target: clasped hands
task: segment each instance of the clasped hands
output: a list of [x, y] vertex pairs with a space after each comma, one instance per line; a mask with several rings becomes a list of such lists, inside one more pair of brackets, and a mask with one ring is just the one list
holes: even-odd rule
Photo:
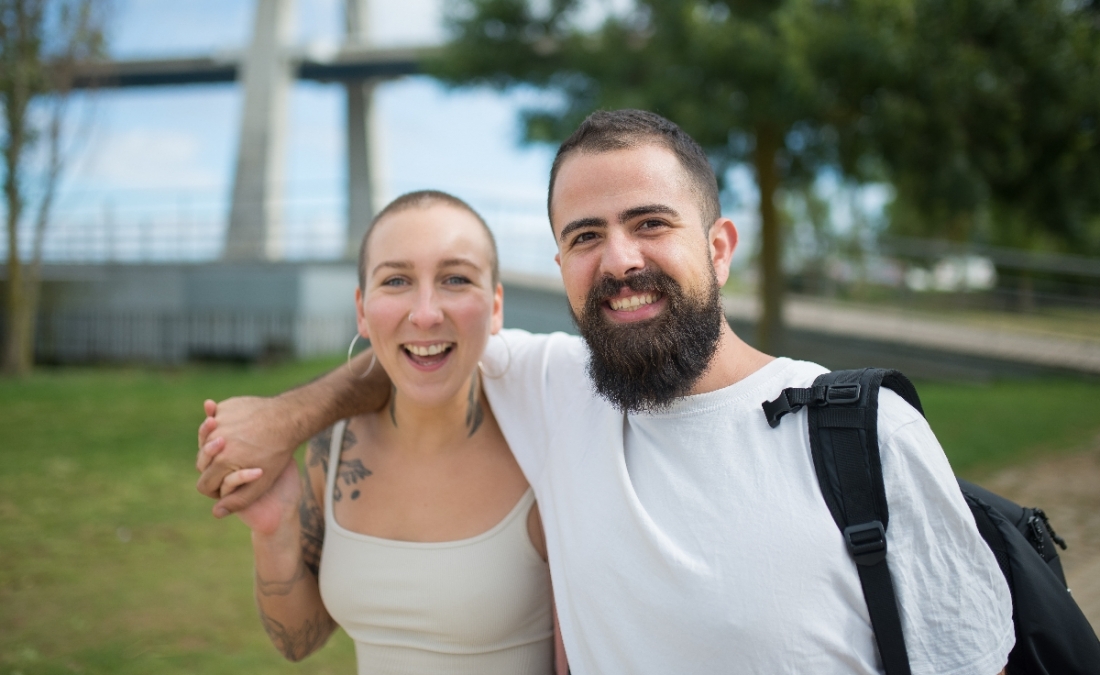
[[199, 492], [218, 501], [213, 508], [213, 516], [220, 518], [246, 508], [269, 490], [279, 477], [294, 466], [293, 453], [303, 440], [296, 434], [286, 407], [278, 398], [250, 397], [234, 397], [218, 403], [208, 399], [204, 403], [205, 419], [199, 427], [196, 466], [201, 475], [196, 486]]

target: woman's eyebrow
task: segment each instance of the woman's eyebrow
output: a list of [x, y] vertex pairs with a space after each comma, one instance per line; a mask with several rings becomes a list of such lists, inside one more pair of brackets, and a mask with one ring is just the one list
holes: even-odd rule
[[412, 269], [413, 266], [411, 262], [403, 261], [383, 261], [374, 267], [371, 273], [372, 276], [378, 272], [381, 268], [389, 268], [401, 270], [405, 270]]
[[463, 258], [451, 258], [440, 261], [437, 268], [442, 268], [456, 266], [465, 266], [472, 267], [476, 269], [480, 269], [478, 265], [469, 259]]

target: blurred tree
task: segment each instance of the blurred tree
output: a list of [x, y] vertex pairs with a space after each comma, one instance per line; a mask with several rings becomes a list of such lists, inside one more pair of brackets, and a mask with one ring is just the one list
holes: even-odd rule
[[[0, 145], [2, 153], [4, 203], [7, 229], [7, 269], [3, 353], [0, 369], [6, 375], [23, 375], [31, 371], [43, 241], [57, 184], [64, 165], [62, 126], [72, 78], [78, 64], [103, 54], [103, 0], [0, 0], [0, 111], [4, 117]], [[30, 254], [25, 262], [21, 254], [20, 230], [30, 203], [28, 183], [35, 177], [40, 181], [31, 226]], [[31, 153], [43, 140], [45, 144], [41, 166], [32, 166]]]
[[[918, 0], [875, 7], [859, 0], [823, 4], [808, 55], [817, 77], [840, 83], [832, 123], [840, 134], [840, 158], [849, 174], [890, 179], [898, 192], [890, 219], [893, 232], [1024, 248], [1100, 253], [1100, 3], [1095, 0]], [[893, 19], [879, 22], [885, 12]], [[849, 41], [835, 39], [846, 32]]]
[[446, 81], [459, 84], [488, 84], [504, 88], [526, 83], [560, 94], [560, 105], [525, 112], [526, 133], [529, 140], [562, 141], [592, 109], [633, 107], [653, 110], [677, 122], [708, 150], [721, 176], [729, 163], [751, 163], [760, 190], [762, 311], [757, 343], [767, 350], [780, 351], [782, 320], [781, 228], [776, 196], [781, 185], [808, 178], [830, 157], [814, 122], [822, 117], [825, 102], [800, 49], [806, 24], [800, 19], [801, 1], [742, 0], [726, 2], [691, 0], [640, 0], [624, 13], [610, 13], [594, 27], [585, 27], [579, 0], [468, 0], [450, 5], [449, 23], [455, 37], [429, 70]]
[[585, 14], [593, 5], [576, 0], [452, 0], [447, 20], [454, 39], [428, 69], [453, 84], [530, 85], [558, 94], [560, 102], [524, 112], [528, 140], [561, 141], [592, 109], [634, 107], [654, 110], [675, 121], [707, 148], [721, 176], [731, 162], [752, 165], [759, 190], [761, 306], [758, 343], [765, 351], [781, 351], [782, 320], [781, 219], [775, 196], [783, 188], [800, 189], [822, 166], [835, 166], [857, 180], [891, 181], [897, 189], [896, 224], [921, 223], [920, 233], [961, 238], [973, 235], [975, 223], [998, 223], [990, 238], [999, 243], [1032, 243], [1053, 234], [1065, 241], [1100, 241], [1097, 210], [1099, 169], [1097, 100], [1099, 96], [1098, 0], [635, 0], [627, 9], [593, 20]]

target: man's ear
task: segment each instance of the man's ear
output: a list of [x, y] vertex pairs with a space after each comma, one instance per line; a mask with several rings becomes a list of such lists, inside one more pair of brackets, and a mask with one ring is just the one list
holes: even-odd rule
[[720, 218], [715, 221], [708, 234], [709, 249], [714, 270], [719, 286], [724, 285], [728, 279], [730, 266], [738, 241], [738, 233], [733, 221], [727, 218]]

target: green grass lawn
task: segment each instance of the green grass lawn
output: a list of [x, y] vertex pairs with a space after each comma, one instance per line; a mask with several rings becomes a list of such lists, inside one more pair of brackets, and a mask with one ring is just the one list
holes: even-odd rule
[[957, 473], [965, 477], [978, 479], [996, 469], [1051, 453], [1079, 451], [1100, 437], [1100, 382], [1068, 380], [1013, 380], [976, 385], [923, 382], [917, 384], [927, 417]]
[[[222, 398], [237, 393], [272, 393], [308, 379], [334, 362], [315, 362], [267, 368], [192, 367], [176, 370], [102, 369], [42, 370], [27, 382], [0, 381], [0, 674], [93, 673], [354, 673], [354, 653], [349, 639], [339, 632], [321, 652], [298, 664], [287, 664], [271, 647], [257, 619], [251, 596], [251, 559], [247, 529], [234, 518], [218, 521], [209, 516], [211, 502], [194, 492], [195, 434], [204, 397]], [[1100, 432], [1100, 384], [1062, 381], [1029, 381], [970, 386], [924, 383], [920, 387], [930, 419], [958, 471], [971, 476], [1040, 454], [1078, 449]]]
[[101, 369], [42, 371], [27, 382], [0, 382], [0, 674], [123, 673], [354, 673], [354, 653], [350, 640], [339, 632], [322, 651], [299, 665], [285, 662], [270, 645], [255, 614], [251, 588], [252, 571], [248, 529], [234, 517], [221, 522], [210, 517], [211, 502], [194, 491], [195, 435], [203, 397], [221, 398], [240, 392], [272, 393], [307, 379], [329, 364], [310, 363], [267, 369], [189, 368], [177, 371], [105, 370]]

